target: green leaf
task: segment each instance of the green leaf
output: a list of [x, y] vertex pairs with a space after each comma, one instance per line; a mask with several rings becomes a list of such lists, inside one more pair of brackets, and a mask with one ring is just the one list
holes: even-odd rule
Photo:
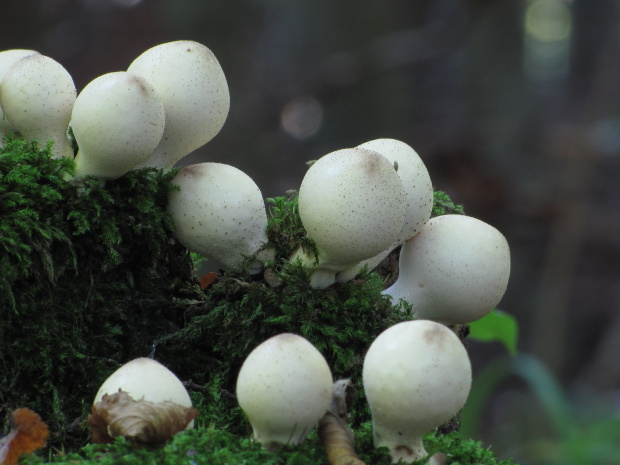
[[515, 355], [517, 352], [518, 324], [516, 320], [512, 315], [497, 309], [495, 309], [483, 318], [470, 324], [470, 332], [469, 336], [471, 339], [483, 342], [498, 341], [502, 343], [511, 355]]

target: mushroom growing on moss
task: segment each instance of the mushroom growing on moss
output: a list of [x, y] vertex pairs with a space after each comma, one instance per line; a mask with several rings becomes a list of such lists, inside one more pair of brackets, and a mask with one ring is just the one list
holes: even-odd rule
[[92, 81], [79, 93], [72, 111], [71, 126], [79, 148], [75, 160], [77, 177], [91, 175], [101, 179], [115, 179], [129, 171], [148, 157], [159, 143], [164, 132], [165, 116], [164, 107], [161, 99], [151, 84], [142, 77], [128, 72], [115, 72], [100, 76]]
[[[93, 404], [100, 402], [105, 394], [112, 395], [116, 394], [120, 389], [136, 400], [143, 399], [153, 403], [169, 401], [184, 407], [192, 407], [191, 398], [182, 383], [174, 373], [154, 359], [142, 357], [134, 359], [123, 365], [106, 379], [96, 394]], [[194, 426], [192, 421], [188, 427]]]
[[371, 411], [375, 447], [388, 447], [394, 463], [401, 461], [408, 463], [420, 459], [427, 455], [422, 440], [423, 435], [451, 419], [465, 405], [471, 386], [471, 366], [468, 355], [462, 343], [454, 333], [442, 324], [426, 320], [416, 320], [399, 323], [382, 332], [372, 343], [364, 359], [363, 372], [363, 385]]
[[[175, 237], [187, 248], [210, 259], [217, 261], [226, 269], [237, 270], [241, 268], [246, 258], [253, 256], [267, 243], [267, 217], [261, 191], [253, 180], [240, 170], [230, 165], [218, 163], [200, 163], [182, 168], [172, 181], [179, 189], [170, 191], [167, 209], [175, 225]], [[258, 256], [250, 271], [259, 271], [264, 260], [270, 258], [269, 251]]]
[[[21, 49], [13, 49], [0, 52], [0, 84], [1, 84], [8, 70], [20, 59], [30, 55], [39, 53], [33, 50]], [[1, 106], [0, 107], [0, 148], [3, 144], [2, 140], [5, 134], [14, 132], [15, 130], [8, 120], [4, 116]]]
[[419, 156], [414, 149], [404, 142], [398, 140], [385, 138], [369, 141], [357, 147], [375, 151], [387, 158], [396, 168], [397, 173], [401, 180], [406, 194], [406, 202], [405, 219], [400, 233], [395, 241], [379, 254], [362, 262], [351, 269], [339, 272], [337, 276], [338, 281], [345, 282], [355, 277], [365, 266], [371, 271], [394, 249], [418, 233], [425, 223], [429, 220], [433, 204], [433, 188], [428, 170]]
[[272, 450], [283, 444], [299, 444], [318, 423], [327, 410], [332, 397], [333, 379], [328, 364], [321, 354], [311, 343], [301, 336], [290, 333], [282, 333], [263, 342], [252, 351], [245, 360], [238, 375], [236, 389], [239, 405], [252, 425], [254, 438], [266, 448]]
[[377, 152], [361, 148], [348, 148], [329, 153], [312, 164], [303, 179], [299, 191], [299, 213], [304, 227], [308, 235], [316, 244], [318, 251], [318, 264], [313, 256], [300, 249], [293, 254], [291, 260], [299, 259], [312, 270], [311, 285], [316, 288], [324, 288], [336, 282], [336, 272], [349, 269], [366, 259], [373, 257], [385, 249], [397, 239], [405, 219], [405, 191], [393, 164]]
[[397, 302], [402, 299], [411, 304], [416, 318], [434, 320], [445, 324], [470, 323], [483, 317], [498, 304], [506, 289], [510, 272], [510, 252], [506, 239], [497, 229], [477, 219], [463, 215], [443, 215], [431, 219], [420, 233], [405, 243], [401, 249], [399, 263], [399, 276], [396, 282], [383, 292], [391, 297]]
[[184, 40], [161, 44], [147, 50], [132, 62], [127, 71], [140, 75], [152, 84], [163, 101], [166, 117], [165, 129], [162, 139], [153, 153], [141, 166], [169, 169], [181, 158], [210, 141], [221, 129], [226, 119], [230, 104], [229, 90], [223, 70], [213, 53], [205, 46], [197, 42]]
[[25, 139], [38, 140], [42, 145], [51, 140], [55, 143], [52, 150], [54, 157], [66, 157], [73, 158], [74, 154], [73, 149], [67, 135], [67, 131], [73, 105], [76, 98], [76, 90], [71, 76], [63, 66], [51, 58], [41, 54], [35, 53], [22, 58], [10, 67], [0, 85], [0, 104], [6, 117], [12, 125]]

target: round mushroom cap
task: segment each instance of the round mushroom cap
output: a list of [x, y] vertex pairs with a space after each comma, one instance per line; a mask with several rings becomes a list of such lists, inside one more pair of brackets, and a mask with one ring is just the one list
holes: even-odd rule
[[137, 358], [123, 365], [108, 377], [101, 386], [95, 397], [94, 403], [100, 402], [104, 394], [113, 395], [121, 389], [128, 394], [135, 400], [143, 399], [152, 402], [159, 402], [170, 401], [186, 407], [192, 406], [190, 397], [182, 383], [168, 368], [153, 359], [147, 358]]
[[455, 334], [444, 325], [429, 320], [415, 320], [396, 324], [383, 332], [373, 341], [365, 357], [363, 367], [363, 380], [364, 390], [371, 410], [376, 446], [396, 447], [428, 432], [452, 418], [464, 406], [470, 390], [472, 377], [470, 360], [463, 345]]
[[53, 152], [55, 156], [73, 157], [73, 151], [66, 135], [73, 105], [76, 98], [76, 90], [72, 77], [61, 64], [49, 57], [36, 53], [23, 57], [10, 67], [0, 85], [0, 104], [6, 117], [12, 125], [24, 138], [37, 140], [43, 145], [50, 140], [54, 141]]
[[[21, 49], [12, 49], [8, 50], [0, 51], [0, 86], [9, 69], [20, 59], [33, 54], [39, 53], [33, 50]], [[0, 106], [0, 138], [4, 134], [14, 132], [15, 130], [7, 119], [4, 118], [4, 114]], [[0, 146], [2, 145], [2, 141], [0, 139]]]
[[248, 355], [240, 370], [236, 386], [236, 392], [240, 406], [248, 418], [253, 428], [255, 438], [268, 447], [272, 444], [299, 444], [317, 424], [328, 408], [332, 395], [333, 378], [327, 362], [318, 350], [303, 337], [290, 333], [282, 333], [263, 342]]
[[429, 319], [448, 324], [473, 322], [483, 317], [498, 304], [506, 290], [510, 272], [510, 251], [505, 237], [496, 229], [483, 221], [464, 215], [443, 215], [430, 220], [421, 232], [403, 245], [400, 255], [399, 277], [396, 283], [383, 292], [397, 300], [402, 298], [411, 304], [416, 318]]
[[429, 173], [421, 158], [413, 148], [404, 142], [393, 139], [384, 138], [368, 141], [358, 147], [375, 151], [387, 158], [391, 163], [397, 165], [397, 172], [403, 184], [406, 194], [406, 203], [405, 220], [396, 245], [403, 243], [418, 233], [430, 217], [433, 204], [433, 188]]
[[245, 258], [255, 255], [267, 241], [266, 231], [267, 219], [263, 198], [259, 188], [249, 176], [240, 170], [230, 165], [218, 163], [200, 163], [182, 168], [173, 180], [173, 184], [179, 186], [180, 190], [172, 190], [169, 194], [168, 209], [175, 226], [175, 237], [188, 249], [220, 263], [226, 269], [239, 269], [243, 264]]
[[345, 269], [377, 254], [388, 247], [399, 236], [405, 217], [405, 192], [401, 181], [392, 164], [383, 156], [376, 152], [360, 148], [350, 148], [336, 151], [323, 156], [310, 167], [302, 181], [299, 192], [299, 213], [304, 227], [309, 235], [316, 243], [319, 253], [319, 266], [329, 268], [332, 264], [336, 270]]
[[114, 179], [128, 172], [146, 159], [158, 145], [164, 131], [165, 117], [164, 107], [161, 99], [151, 84], [142, 77], [128, 72], [113, 72], [98, 77], [89, 83], [79, 94], [73, 108], [71, 124], [79, 149], [75, 161], [78, 176], [92, 175], [102, 179]]
[[221, 129], [227, 117], [230, 105], [230, 94], [224, 73], [218, 61], [209, 48], [195, 41], [181, 40], [158, 45], [147, 50], [132, 62], [127, 71], [143, 76], [153, 85], [163, 101], [166, 115], [165, 131], [160, 143], [152, 155], [143, 164], [147, 166], [169, 169], [181, 158], [210, 141]]

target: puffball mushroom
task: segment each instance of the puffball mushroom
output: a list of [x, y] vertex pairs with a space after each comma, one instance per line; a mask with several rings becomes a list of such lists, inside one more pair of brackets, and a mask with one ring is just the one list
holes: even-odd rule
[[281, 444], [299, 444], [316, 425], [327, 410], [332, 397], [333, 379], [328, 364], [321, 354], [311, 343], [301, 336], [290, 333], [282, 333], [263, 342], [252, 351], [245, 360], [238, 375], [236, 390], [239, 405], [252, 425], [254, 438], [271, 451]]
[[299, 258], [308, 266], [314, 268], [311, 283], [314, 288], [324, 288], [335, 282], [335, 276], [337, 272], [349, 269], [363, 260], [373, 257], [385, 249], [397, 239], [405, 219], [406, 195], [401, 181], [392, 163], [379, 153], [361, 148], [350, 148], [335, 151], [324, 156], [311, 165], [303, 179], [299, 191], [299, 213], [306, 232], [315, 242], [318, 250], [318, 263], [299, 249], [293, 256], [292, 260]]
[[230, 104], [229, 90], [223, 70], [213, 53], [205, 46], [197, 42], [184, 40], [166, 43], [150, 48], [133, 61], [127, 71], [143, 76], [154, 86], [164, 103], [166, 118], [164, 135], [154, 152], [141, 166], [169, 169], [181, 158], [210, 141], [220, 130], [226, 119]]
[[418, 233], [430, 217], [433, 204], [433, 188], [429, 173], [422, 160], [412, 147], [399, 140], [383, 138], [370, 141], [357, 147], [375, 151], [387, 158], [397, 169], [397, 173], [400, 178], [406, 193], [406, 200], [405, 219], [398, 238], [383, 251], [374, 257], [363, 261], [358, 265], [349, 270], [338, 273], [337, 280], [344, 282], [354, 278], [365, 266], [370, 270], [374, 269], [391, 251]]
[[72, 111], [71, 126], [79, 148], [75, 160], [77, 177], [92, 175], [101, 179], [115, 179], [128, 172], [148, 157], [159, 143], [164, 131], [165, 115], [163, 102], [151, 84], [141, 76], [127, 72], [114, 72], [100, 76], [92, 81], [79, 93]]
[[[226, 269], [240, 269], [246, 257], [254, 256], [266, 242], [267, 217], [263, 197], [256, 183], [242, 171], [230, 165], [217, 163], [201, 163], [183, 167], [172, 181], [179, 189], [170, 191], [167, 208], [175, 227], [175, 237], [187, 248], [210, 259], [217, 261]], [[254, 272], [260, 268], [261, 263], [255, 263]]]
[[358, 147], [375, 151], [387, 158], [393, 165], [397, 166], [397, 173], [403, 184], [406, 195], [406, 205], [405, 220], [396, 244], [399, 245], [419, 233], [424, 224], [429, 220], [433, 204], [433, 188], [428, 170], [420, 157], [410, 145], [398, 140], [385, 138], [369, 141]]
[[383, 332], [373, 341], [365, 357], [363, 367], [363, 385], [371, 411], [375, 447], [388, 447], [394, 463], [401, 460], [407, 463], [420, 459], [427, 455], [422, 440], [423, 435], [449, 420], [464, 406], [471, 387], [471, 364], [464, 346], [453, 332], [442, 324], [427, 320], [415, 320], [396, 324]]
[[[100, 402], [105, 394], [114, 395], [120, 389], [128, 394], [135, 400], [144, 400], [152, 402], [160, 402], [169, 401], [185, 407], [192, 407], [190, 396], [180, 380], [165, 366], [153, 359], [144, 357], [132, 360], [123, 365], [108, 377], [101, 386], [96, 395], [93, 404]], [[193, 427], [193, 420], [188, 426]]]
[[[39, 53], [33, 50], [19, 49], [13, 49], [0, 52], [0, 85], [3, 80], [10, 67], [22, 58], [34, 54]], [[0, 108], [0, 148], [3, 144], [2, 140], [5, 134], [14, 132], [15, 130], [5, 117], [1, 107]]]
[[55, 158], [64, 157], [73, 158], [74, 154], [72, 146], [66, 134], [71, 116], [72, 108], [76, 98], [76, 90], [72, 78], [68, 72], [61, 64], [49, 57], [35, 53], [22, 58], [10, 67], [0, 85], [0, 104], [6, 117], [12, 125], [25, 139], [38, 140], [42, 145], [52, 140], [54, 144], [52, 151]]
[[483, 317], [499, 303], [506, 289], [510, 272], [510, 254], [507, 239], [496, 229], [483, 221], [464, 215], [443, 215], [431, 219], [420, 233], [405, 243], [401, 249], [399, 263], [399, 276], [396, 282], [382, 293], [392, 296], [395, 302], [402, 299], [411, 304], [416, 318], [433, 320], [446, 324], [469, 323]]

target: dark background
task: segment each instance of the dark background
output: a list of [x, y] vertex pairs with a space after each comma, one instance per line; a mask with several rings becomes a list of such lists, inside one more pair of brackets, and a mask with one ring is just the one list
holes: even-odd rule
[[[379, 137], [399, 138], [413, 146], [427, 164], [436, 189], [445, 190], [472, 215], [490, 223], [505, 234], [511, 246], [513, 265], [509, 288], [500, 307], [516, 317], [520, 326], [519, 350], [543, 362], [572, 404], [572, 416], [598, 408], [583, 421], [599, 422], [620, 417], [620, 130], [620, 3], [612, 0], [393, 0], [230, 0], [0, 0], [0, 49], [32, 48], [59, 61], [70, 71], [79, 90], [98, 75], [124, 69], [144, 50], [159, 43], [182, 39], [197, 40], [212, 49], [225, 71], [231, 91], [231, 111], [222, 132], [204, 147], [182, 160], [181, 164], [209, 161], [229, 163], [251, 175], [267, 198], [299, 186], [308, 160]], [[544, 406], [525, 381], [515, 378], [502, 383], [490, 398], [474, 437], [484, 440], [503, 458], [513, 456], [524, 464], [554, 463], [566, 446], [547, 427]], [[473, 344], [471, 352], [476, 373], [505, 354], [499, 344]]]

